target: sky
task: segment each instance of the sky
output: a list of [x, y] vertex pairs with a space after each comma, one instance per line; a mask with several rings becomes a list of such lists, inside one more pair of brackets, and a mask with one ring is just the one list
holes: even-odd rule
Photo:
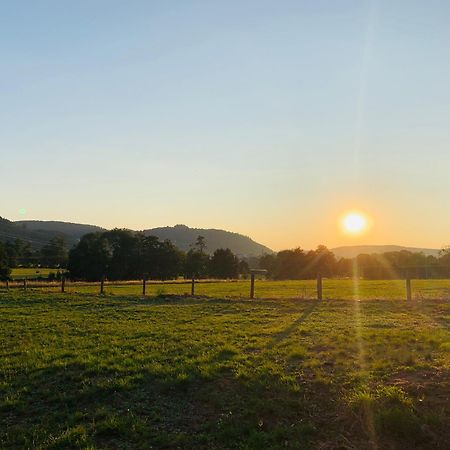
[[[370, 0], [294, 0], [184, 1], [92, 0], [16, 1], [0, 0], [0, 216], [11, 219], [59, 220], [136, 229], [179, 224], [205, 228], [220, 228], [245, 234], [276, 250], [300, 246], [306, 250], [317, 245], [392, 244], [439, 248], [450, 243], [450, 50], [450, 3], [443, 0]], [[337, 221], [347, 210], [360, 210], [370, 217], [371, 229], [357, 237], [342, 234]]]

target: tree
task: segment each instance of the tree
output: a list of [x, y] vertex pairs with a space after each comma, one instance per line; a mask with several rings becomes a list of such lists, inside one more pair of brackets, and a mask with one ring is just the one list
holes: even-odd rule
[[446, 246], [441, 250], [439, 254], [439, 258], [437, 264], [440, 266], [437, 270], [438, 275], [446, 278], [450, 277], [450, 246]]
[[106, 240], [108, 249], [108, 263], [106, 273], [109, 280], [119, 280], [136, 279], [142, 277], [143, 271], [141, 260], [141, 250], [142, 244], [140, 235], [125, 229], [115, 229], [103, 233], [103, 238]]
[[315, 263], [312, 268], [315, 273], [313, 276], [320, 272], [323, 276], [330, 277], [334, 276], [336, 272], [337, 263], [335, 255], [324, 245], [319, 245], [315, 252]]
[[204, 237], [200, 235], [197, 238], [195, 243], [193, 247], [199, 252], [202, 253], [206, 253], [206, 247], [207, 249], [206, 241], [205, 237]]
[[184, 253], [174, 246], [170, 240], [166, 240], [162, 242], [158, 242], [157, 250], [157, 257], [155, 261], [155, 274], [157, 279], [165, 280], [177, 278], [180, 273], [182, 273], [184, 262]]
[[205, 278], [208, 276], [209, 262], [209, 256], [202, 252], [195, 249], [190, 249], [186, 255], [184, 272], [186, 277]]
[[353, 276], [357, 278], [361, 277], [368, 278], [376, 278], [377, 270], [372, 256], [368, 254], [360, 254], [355, 258], [354, 271]]
[[44, 246], [42, 248], [40, 252], [40, 256], [41, 264], [47, 267], [65, 267], [67, 263], [68, 254], [64, 238], [58, 236], [53, 238]]
[[69, 270], [72, 277], [94, 281], [99, 280], [103, 275], [112, 280], [123, 280], [138, 279], [145, 275], [155, 279], [163, 279], [176, 278], [183, 271], [184, 259], [184, 254], [169, 241], [160, 242], [157, 237], [137, 233], [122, 229], [115, 229], [110, 231], [85, 235], [77, 245], [69, 253]]
[[324, 246], [318, 246], [316, 250], [311, 250], [306, 253], [300, 248], [280, 251], [275, 255], [263, 255], [260, 259], [259, 267], [268, 270], [268, 276], [275, 279], [311, 279], [316, 277], [318, 273], [329, 277], [334, 276], [337, 272], [337, 262], [333, 253]]
[[250, 272], [250, 268], [249, 264], [246, 259], [242, 259], [239, 261], [238, 268], [239, 275], [246, 279], [248, 276]]
[[99, 281], [106, 273], [110, 259], [110, 247], [108, 242], [103, 233], [90, 233], [83, 236], [80, 241], [69, 253], [69, 258], [68, 267], [71, 277], [77, 279], [83, 279], [89, 281]]
[[272, 272], [272, 277], [275, 279], [299, 279], [308, 278], [307, 256], [301, 248], [295, 248], [297, 249], [280, 251], [275, 258], [275, 263]]
[[336, 275], [340, 277], [352, 277], [353, 275], [353, 268], [354, 264], [352, 259], [348, 258], [340, 258], [336, 265]]
[[20, 239], [16, 239], [13, 241], [8, 241], [4, 244], [5, 250], [8, 256], [9, 266], [14, 267], [19, 264], [23, 265], [27, 265], [31, 263], [35, 263], [39, 259], [38, 255], [34, 254], [29, 242], [26, 242]]
[[141, 240], [141, 270], [143, 275], [156, 279], [157, 277], [158, 271], [159, 245], [159, 239], [155, 236], [144, 236]]
[[260, 269], [263, 269], [267, 270], [267, 276], [269, 277], [273, 277], [274, 272], [276, 264], [277, 256], [278, 255], [272, 254], [265, 254], [260, 257], [258, 265]]
[[152, 279], [159, 279], [164, 280], [177, 278], [179, 274], [183, 272], [185, 257], [184, 253], [174, 246], [171, 241], [167, 240], [161, 242], [156, 236], [143, 236], [141, 242], [141, 271], [147, 276]]
[[7, 253], [4, 245], [0, 242], [0, 280], [5, 281], [9, 278], [11, 270], [10, 270], [8, 254]]
[[237, 278], [239, 271], [239, 259], [233, 254], [231, 250], [227, 248], [228, 249], [217, 249], [211, 258], [210, 263], [210, 272], [211, 276], [221, 279], [230, 279]]
[[206, 241], [204, 237], [199, 235], [197, 238], [196, 242], [192, 245], [190, 250], [186, 254], [184, 270], [185, 277], [205, 278], [208, 276], [209, 264], [209, 255], [206, 254]]

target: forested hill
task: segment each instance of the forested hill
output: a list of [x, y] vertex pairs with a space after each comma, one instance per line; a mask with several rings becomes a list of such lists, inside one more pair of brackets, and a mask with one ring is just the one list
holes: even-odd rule
[[[254, 241], [249, 237], [236, 233], [215, 229], [204, 229], [190, 228], [184, 225], [150, 229], [143, 231], [147, 235], [154, 235], [162, 240], [168, 239], [181, 249], [187, 251], [200, 235], [205, 238], [208, 252], [213, 252], [218, 248], [229, 248], [236, 254], [242, 256], [259, 256], [265, 253], [272, 253], [271, 249]], [[88, 233], [107, 230], [97, 226], [55, 221], [47, 221], [27, 220], [14, 222], [4, 219], [0, 219], [0, 241], [19, 239], [29, 242], [35, 248], [41, 247], [55, 236], [63, 236], [69, 248], [77, 243], [82, 236]]]
[[0, 217], [0, 241], [12, 241], [18, 239], [28, 242], [34, 248], [39, 248], [46, 244], [49, 240], [55, 236], [55, 233], [53, 232], [41, 230], [33, 230], [29, 229], [25, 226], [21, 226], [16, 223]]
[[[271, 249], [254, 241], [249, 237], [236, 233], [218, 229], [211, 229], [191, 228], [184, 225], [178, 225], [171, 227], [163, 227], [144, 230], [145, 235], [154, 235], [162, 240], [167, 239], [171, 241], [179, 248], [185, 251], [189, 250], [200, 234], [205, 238], [208, 253], [212, 253], [218, 248], [229, 248], [236, 254], [242, 256], [260, 256], [265, 253], [273, 253]], [[98, 226], [56, 221], [49, 221], [27, 220], [13, 222], [0, 217], [0, 241], [10, 241], [20, 239], [30, 243], [32, 247], [37, 249], [48, 243], [50, 239], [59, 236], [64, 238], [69, 248], [76, 244], [82, 236], [88, 233], [107, 230]], [[360, 254], [379, 254], [404, 250], [416, 253], [421, 252], [427, 255], [438, 256], [440, 250], [427, 248], [417, 248], [393, 245], [359, 245], [355, 246], [345, 246], [330, 249], [339, 258], [352, 258]]]
[[106, 231], [106, 229], [93, 225], [56, 221], [47, 221], [29, 220], [27, 221], [18, 221], [14, 223], [26, 230], [33, 232], [37, 232], [50, 234], [53, 236], [58, 235], [64, 237], [69, 247], [78, 242], [82, 236], [89, 233]]
[[389, 252], [396, 252], [404, 250], [409, 251], [413, 253], [423, 253], [428, 256], [428, 255], [435, 256], [435, 257], [439, 255], [439, 249], [423, 248], [410, 247], [394, 245], [358, 245], [356, 246], [344, 246], [331, 249], [331, 250], [338, 258], [342, 257], [347, 258], [353, 258], [361, 254], [381, 254]]
[[0, 241], [12, 241], [16, 239], [20, 239], [28, 243], [34, 248], [39, 248], [45, 245], [54, 237], [59, 236], [63, 237], [69, 247], [77, 243], [81, 236], [90, 232], [102, 231], [102, 228], [90, 225], [85, 225], [62, 222], [48, 221], [24, 221], [12, 222], [4, 218], [0, 218]]
[[254, 241], [250, 238], [240, 234], [222, 230], [214, 229], [209, 229], [191, 228], [184, 225], [177, 225], [173, 227], [164, 227], [144, 230], [145, 235], [153, 235], [163, 240], [168, 239], [174, 243], [179, 248], [185, 251], [189, 250], [196, 240], [199, 235], [205, 237], [207, 248], [207, 252], [211, 253], [218, 248], [228, 248], [234, 253], [241, 256], [260, 256], [265, 253], [274, 253], [271, 249]]

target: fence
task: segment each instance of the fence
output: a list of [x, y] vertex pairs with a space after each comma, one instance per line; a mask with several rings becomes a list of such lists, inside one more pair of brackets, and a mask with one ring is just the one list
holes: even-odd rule
[[103, 280], [94, 283], [88, 282], [74, 282], [63, 279], [55, 282], [35, 281], [25, 279], [6, 283], [0, 283], [0, 290], [4, 292], [9, 290], [18, 292], [29, 291], [40, 291], [52, 293], [91, 294], [103, 294], [148, 297], [173, 295], [182, 296], [249, 298], [292, 298], [321, 300], [326, 299], [403, 299], [407, 301], [433, 299], [450, 299], [450, 279], [434, 280], [419, 279], [393, 280], [333, 279], [324, 278], [319, 275], [316, 280], [305, 280], [271, 281], [252, 277], [248, 280], [174, 280], [166, 281], [142, 280], [114, 282]]

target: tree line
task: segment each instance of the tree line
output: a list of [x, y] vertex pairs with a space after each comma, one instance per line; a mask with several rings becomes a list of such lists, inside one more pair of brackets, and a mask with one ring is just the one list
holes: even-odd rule
[[450, 248], [442, 249], [438, 257], [404, 250], [399, 251], [387, 252], [380, 254], [361, 254], [354, 258], [337, 258], [327, 247], [320, 245], [315, 250], [305, 251], [300, 248], [281, 251], [276, 254], [270, 254], [262, 256], [259, 261], [259, 267], [267, 270], [270, 278], [278, 280], [295, 279], [311, 279], [316, 277], [319, 273], [326, 277], [341, 278], [357, 277], [367, 279], [396, 279], [409, 277], [416, 278], [450, 278]]
[[49, 267], [66, 271], [66, 276], [76, 280], [97, 281], [104, 277], [110, 280], [127, 280], [143, 278], [165, 280], [183, 277], [230, 279], [247, 276], [251, 268], [266, 269], [268, 278], [276, 280], [301, 279], [314, 279], [318, 273], [325, 277], [343, 278], [356, 276], [367, 279], [392, 279], [409, 277], [424, 278], [450, 278], [450, 249], [443, 249], [438, 257], [403, 250], [378, 254], [361, 254], [354, 258], [338, 258], [326, 246], [320, 245], [314, 250], [306, 251], [300, 248], [285, 250], [272, 254], [265, 254], [258, 258], [241, 259], [229, 249], [218, 249], [211, 255], [207, 253], [205, 239], [200, 235], [187, 252], [180, 251], [170, 240], [160, 241], [157, 237], [122, 229], [115, 229], [110, 231], [87, 234], [69, 251], [62, 237], [55, 237], [39, 250], [33, 250], [29, 244], [19, 239], [0, 244], [0, 276], [2, 280], [8, 279], [11, 267]]
[[62, 237], [56, 237], [39, 250], [33, 250], [29, 244], [18, 239], [0, 245], [0, 278], [4, 280], [9, 278], [12, 267], [47, 267], [66, 270], [66, 277], [76, 280], [97, 281], [103, 278], [111, 280], [131, 280], [143, 278], [162, 280], [174, 279], [180, 276], [202, 278], [234, 279], [249, 274], [248, 263], [234, 254], [230, 249], [216, 249], [212, 255], [206, 254], [206, 241], [201, 235], [188, 252], [181, 251], [169, 240], [160, 241], [157, 237], [122, 229], [115, 229], [110, 231], [86, 234], [80, 240], [69, 252]]
[[4, 242], [0, 242], [0, 280], [7, 280], [11, 272], [11, 268], [20, 267], [48, 267], [60, 269], [64, 269], [67, 265], [68, 253], [64, 239], [61, 237], [55, 237], [40, 249], [36, 250], [31, 247], [30, 243], [19, 239]]
[[96, 281], [104, 277], [110, 280], [129, 280], [143, 278], [162, 280], [175, 279], [181, 276], [185, 277], [231, 279], [248, 274], [248, 266], [245, 261], [241, 260], [228, 249], [217, 249], [211, 256], [205, 252], [206, 245], [204, 238], [200, 236], [187, 253], [180, 250], [169, 240], [160, 241], [157, 237], [121, 229], [115, 229], [110, 231], [99, 233], [93, 233], [83, 236], [79, 243], [69, 252], [67, 268], [71, 278], [92, 281]]

